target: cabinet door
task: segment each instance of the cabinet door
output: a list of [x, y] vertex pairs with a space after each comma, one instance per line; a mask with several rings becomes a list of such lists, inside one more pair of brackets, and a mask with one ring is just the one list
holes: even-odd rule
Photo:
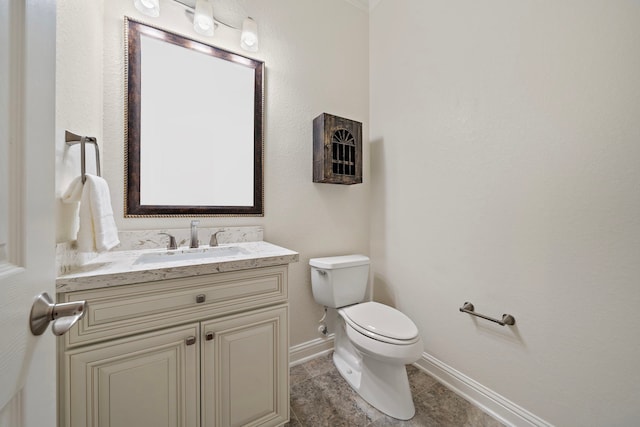
[[201, 323], [202, 337], [202, 427], [259, 426], [276, 426], [287, 422], [289, 415], [288, 340], [287, 306], [279, 306]]
[[197, 340], [199, 329], [197, 323], [181, 327], [168, 329], [65, 352], [66, 376], [65, 402], [73, 402], [65, 404], [66, 427], [199, 427], [199, 348]]

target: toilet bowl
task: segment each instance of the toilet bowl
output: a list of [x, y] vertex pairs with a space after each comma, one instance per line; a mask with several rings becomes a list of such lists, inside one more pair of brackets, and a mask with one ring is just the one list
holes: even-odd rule
[[337, 310], [345, 323], [347, 336], [358, 351], [362, 352], [375, 359], [404, 365], [415, 362], [422, 355], [422, 343], [416, 326], [406, 315], [391, 307], [375, 302], [365, 302]]
[[411, 419], [415, 413], [405, 365], [417, 361], [422, 354], [423, 346], [417, 327], [406, 315], [394, 308], [375, 302], [362, 302], [367, 286], [369, 258], [361, 255], [311, 259], [313, 292], [316, 300], [326, 306], [337, 309], [338, 316], [336, 325], [333, 361], [341, 375], [359, 395], [379, 410], [392, 417], [403, 420]]

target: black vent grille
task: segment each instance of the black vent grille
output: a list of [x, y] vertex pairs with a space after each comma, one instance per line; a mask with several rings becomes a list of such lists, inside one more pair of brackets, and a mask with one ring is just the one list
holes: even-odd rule
[[332, 135], [332, 151], [333, 155], [332, 160], [332, 170], [334, 174], [343, 175], [355, 176], [356, 172], [356, 144], [354, 136], [347, 129], [339, 129]]

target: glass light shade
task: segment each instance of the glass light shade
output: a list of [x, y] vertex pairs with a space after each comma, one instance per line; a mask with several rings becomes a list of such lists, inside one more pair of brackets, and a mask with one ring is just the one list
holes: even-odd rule
[[160, 12], [159, 9], [159, 0], [134, 0], [134, 5], [136, 9], [146, 15], [153, 17], [158, 17]]
[[214, 36], [214, 26], [213, 11], [211, 3], [207, 0], [197, 0], [195, 9], [194, 18], [193, 25], [194, 23], [194, 31], [199, 34], [207, 36]]
[[242, 27], [241, 40], [241, 45], [242, 49], [252, 52], [258, 52], [258, 32], [257, 23], [251, 18], [249, 17], [244, 20]]

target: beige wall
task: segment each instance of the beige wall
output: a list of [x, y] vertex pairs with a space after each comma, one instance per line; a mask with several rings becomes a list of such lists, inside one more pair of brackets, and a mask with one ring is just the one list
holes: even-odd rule
[[[254, 57], [265, 62], [265, 216], [253, 218], [201, 218], [201, 226], [262, 225], [265, 230], [265, 240], [298, 251], [301, 262], [290, 266], [290, 285], [291, 345], [299, 344], [317, 338], [317, 320], [322, 316], [322, 308], [313, 301], [310, 288], [308, 261], [311, 257], [350, 253], [368, 253], [369, 210], [369, 152], [366, 143], [364, 149], [364, 184], [347, 186], [312, 183], [312, 119], [321, 113], [327, 112], [363, 122], [364, 140], [368, 141], [368, 14], [343, 0], [314, 1], [310, 0], [230, 1], [213, 0], [215, 14], [235, 24], [240, 24], [244, 16], [251, 15], [259, 24], [260, 50]], [[95, 29], [104, 33], [97, 42], [87, 41], [80, 32], [58, 44], [59, 55], [70, 55], [78, 49], [96, 48], [94, 60], [100, 61], [103, 84], [97, 97], [93, 85], [88, 91], [101, 109], [91, 119], [99, 118], [103, 122], [102, 135], [104, 177], [109, 182], [117, 226], [122, 230], [188, 227], [189, 218], [145, 219], [123, 219], [124, 82], [123, 19], [125, 15], [198, 39], [182, 8], [169, 1], [161, 1], [162, 12], [158, 19], [145, 17], [136, 11], [131, 0], [110, 0], [104, 2], [104, 21]], [[204, 42], [243, 54], [239, 47], [239, 32], [220, 27], [214, 39], [201, 38]], [[73, 170], [58, 157], [56, 166], [73, 175]], [[70, 104], [63, 115], [82, 115]], [[60, 179], [56, 185], [61, 191], [69, 184]], [[84, 4], [81, 0], [62, 0], [61, 3]], [[61, 16], [72, 27], [71, 17]], [[176, 170], [189, 166], [176, 164]], [[69, 221], [69, 216], [63, 216], [63, 222]]]
[[[103, 90], [102, 70], [103, 66], [102, 49], [103, 10], [101, 1], [57, 0], [56, 47], [56, 156], [56, 233], [58, 242], [68, 241], [74, 237], [74, 231], [77, 225], [76, 205], [61, 204], [60, 197], [80, 171], [80, 145], [66, 146], [64, 138], [65, 129], [77, 134], [97, 137], [99, 145], [103, 146], [103, 100], [102, 96]], [[87, 147], [87, 171], [95, 174], [95, 159], [92, 145]]]
[[[638, 195], [640, 147], [640, 50], [640, 6], [631, 0], [542, 2], [380, 0], [369, 16], [344, 0], [276, 0], [214, 1], [230, 20], [250, 13], [260, 24], [261, 50], [255, 57], [266, 62], [265, 218], [206, 218], [202, 225], [263, 225], [266, 240], [301, 252], [301, 261], [291, 268], [291, 345], [314, 339], [321, 308], [312, 301], [307, 263], [310, 257], [372, 250], [375, 298], [396, 305], [418, 323], [428, 353], [549, 422], [562, 426], [632, 425], [640, 416], [635, 397], [640, 394], [639, 288], [640, 202]], [[59, 195], [79, 169], [76, 153], [64, 151], [62, 137], [65, 128], [98, 136], [119, 228], [126, 230], [187, 226], [189, 219], [123, 219], [123, 15], [141, 18], [128, 0], [101, 2], [59, 0], [56, 187]], [[311, 120], [323, 111], [364, 121], [365, 151], [364, 184], [349, 187], [311, 183]], [[510, 311], [517, 319], [516, 327], [505, 328], [472, 319], [456, 310], [467, 299], [491, 316]], [[181, 10], [164, 0], [162, 17], [148, 22], [196, 38]], [[209, 43], [238, 52], [237, 33], [222, 29]], [[65, 240], [71, 213], [62, 211], [58, 227], [58, 240]]]
[[[382, 0], [370, 13], [370, 35], [372, 214], [371, 250], [375, 269], [375, 298], [395, 304], [419, 324], [426, 352], [545, 420], [557, 426], [626, 426], [638, 424], [640, 387], [640, 285], [640, 3], [633, 1], [460, 1]], [[516, 317], [516, 327], [503, 327], [457, 312], [466, 300], [474, 303], [477, 310], [496, 317], [507, 311]]]

